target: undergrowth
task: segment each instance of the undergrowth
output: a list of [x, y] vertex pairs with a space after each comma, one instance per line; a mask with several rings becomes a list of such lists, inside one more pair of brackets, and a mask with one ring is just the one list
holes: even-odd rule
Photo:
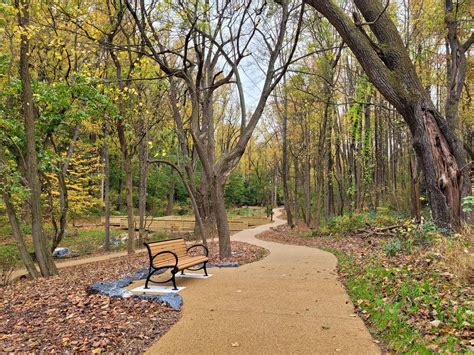
[[403, 216], [398, 213], [391, 211], [380, 209], [379, 213], [375, 211], [359, 213], [349, 213], [339, 216], [332, 217], [326, 224], [315, 230], [314, 230], [313, 235], [339, 234], [345, 234], [354, 232], [356, 230], [361, 230], [373, 227], [382, 227], [398, 224]]
[[[345, 279], [345, 283], [349, 294], [361, 313], [377, 334], [382, 337], [388, 346], [398, 352], [407, 353], [418, 353], [422, 354], [436, 351], [456, 353], [469, 351], [469, 340], [471, 327], [474, 322], [472, 308], [468, 300], [469, 291], [461, 286], [449, 282], [449, 275], [432, 269], [427, 270], [416, 263], [407, 263], [399, 266], [385, 265], [376, 258], [369, 258], [362, 264], [354, 263], [353, 258], [349, 255], [332, 250], [339, 258], [339, 270]], [[425, 259], [428, 264], [430, 261], [432, 256]]]

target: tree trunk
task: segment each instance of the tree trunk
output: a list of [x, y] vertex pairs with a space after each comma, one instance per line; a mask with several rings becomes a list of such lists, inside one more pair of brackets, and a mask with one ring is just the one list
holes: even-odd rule
[[304, 214], [305, 220], [305, 224], [309, 227], [311, 227], [312, 220], [311, 217], [311, 199], [310, 176], [310, 162], [309, 157], [306, 157], [305, 160], [303, 168], [304, 188], [304, 207], [305, 211]]
[[[33, 278], [37, 278], [39, 274], [35, 266], [31, 256], [28, 251], [26, 245], [24, 241], [24, 237], [22, 232], [20, 226], [14, 206], [12, 202], [10, 193], [6, 189], [9, 187], [5, 186], [2, 190], [2, 197], [12, 230], [13, 235], [20, 253], [20, 256], [29, 274]], [[6, 162], [5, 155], [3, 149], [0, 149], [0, 161], [6, 168]], [[5, 181], [2, 181], [2, 184], [5, 184]]]
[[326, 213], [326, 219], [328, 220], [333, 216], [335, 212], [334, 199], [334, 189], [333, 185], [334, 169], [334, 165], [332, 149], [333, 121], [333, 111], [330, 107], [326, 108], [331, 111], [328, 113], [327, 132], [327, 146], [326, 150], [327, 160], [327, 190]]
[[13, 205], [11, 201], [11, 196], [7, 192], [3, 191], [2, 193], [2, 197], [10, 223], [12, 229], [12, 233], [20, 253], [20, 256], [31, 278], [38, 278], [39, 274], [31, 257], [27, 249], [26, 245], [24, 241], [24, 237], [20, 227], [16, 213]]
[[410, 170], [410, 179], [411, 201], [411, 216], [417, 224], [421, 221], [421, 212], [420, 191], [419, 176], [417, 166], [416, 158], [414, 154], [410, 154], [409, 168]]
[[446, 43], [447, 61], [446, 65], [447, 71], [447, 92], [445, 104], [445, 114], [447, 122], [450, 126], [451, 130], [456, 131], [459, 129], [458, 115], [459, 101], [461, 97], [462, 91], [465, 81], [467, 66], [467, 62], [466, 53], [474, 42], [474, 33], [472, 33], [465, 43], [461, 44], [458, 34], [458, 21], [455, 7], [452, 0], [445, 0], [445, 20], [447, 31]]
[[26, 142], [27, 158], [27, 177], [30, 190], [30, 200], [32, 223], [32, 230], [33, 242], [36, 256], [42, 276], [51, 276], [57, 274], [57, 270], [52, 257], [48, 249], [46, 239], [43, 233], [42, 222], [41, 193], [41, 189], [36, 151], [35, 122], [37, 113], [34, 105], [32, 88], [31, 87], [31, 78], [29, 70], [29, 5], [28, 0], [21, 0], [21, 2], [17, 3], [19, 24], [23, 31], [21, 35], [19, 71], [22, 89], [21, 98]]
[[139, 236], [138, 245], [142, 245], [145, 235], [146, 212], [147, 200], [147, 187], [148, 165], [148, 135], [146, 131], [145, 123], [143, 122], [142, 132], [143, 136], [139, 144], [139, 181], [140, 179], [139, 188]]
[[167, 216], [172, 214], [172, 212], [174, 204], [175, 184], [175, 181], [173, 177], [170, 182], [168, 194], [167, 204], [165, 214]]
[[116, 211], [120, 211], [122, 209], [123, 203], [123, 198], [122, 194], [123, 190], [123, 177], [121, 176], [119, 176], [118, 181], [117, 195], [116, 206]]
[[294, 225], [297, 225], [300, 214], [299, 213], [299, 202], [300, 204], [299, 197], [299, 193], [300, 179], [298, 159], [295, 156], [293, 161], [294, 167], [294, 187], [293, 185], [294, 190], [293, 195], [294, 193], [293, 200], [294, 205], [293, 212], [294, 210], [293, 221]]
[[109, 252], [111, 247], [110, 242], [110, 159], [108, 145], [108, 128], [106, 123], [104, 130], [103, 156], [104, 160], [104, 211], [105, 215], [104, 232], [104, 250]]
[[[55, 232], [50, 249], [52, 253], [61, 242], [66, 230], [67, 221], [67, 217], [69, 206], [68, 192], [65, 177], [62, 171], [57, 173], [59, 189], [59, 208], [60, 212], [59, 221], [59, 226], [55, 223], [56, 229], [55, 227]], [[51, 211], [52, 215], [55, 212]]]
[[312, 220], [311, 216], [312, 212], [311, 207], [311, 177], [310, 150], [310, 131], [307, 123], [304, 123], [304, 127], [303, 131], [304, 137], [304, 160], [302, 168], [304, 195], [304, 218], [305, 224], [309, 227], [311, 227]]
[[219, 254], [220, 258], [230, 257], [231, 255], [230, 231], [227, 217], [225, 204], [224, 193], [225, 181], [222, 181], [219, 176], [215, 176], [213, 179], [211, 194], [213, 202], [214, 210], [216, 221], [219, 240]]
[[[273, 180], [272, 178], [273, 185], [272, 192], [271, 205], [272, 209], [278, 206], [278, 161], [276, 157], [276, 155], [274, 159], [275, 159], [273, 171]], [[273, 213], [272, 216], [273, 218]]]
[[287, 94], [285, 92], [284, 105], [284, 109], [281, 116], [282, 116], [282, 173], [281, 171], [282, 179], [283, 191], [284, 205], [286, 213], [287, 222], [288, 226], [293, 227], [294, 223], [291, 209], [291, 205], [288, 181], [288, 141], [287, 137], [288, 105]]
[[119, 138], [122, 155], [122, 158], [125, 175], [126, 202], [127, 212], [128, 236], [127, 248], [128, 254], [134, 253], [135, 239], [135, 226], [133, 206], [133, 182], [132, 167], [132, 163], [128, 148], [123, 124], [120, 121], [117, 126], [117, 130]]
[[[416, 152], [421, 161], [423, 169], [429, 197], [433, 219], [439, 226], [448, 229], [452, 227], [457, 227], [460, 220], [461, 210], [461, 197], [463, 194], [463, 185], [465, 189], [465, 179], [469, 180], [469, 176], [461, 172], [447, 140], [443, 133], [437, 120], [435, 111], [427, 111], [425, 104], [421, 102], [419, 107], [414, 114], [414, 118], [418, 122], [417, 126], [413, 132], [414, 146]], [[449, 129], [447, 125], [444, 125], [445, 129]], [[458, 148], [463, 149], [461, 144]], [[440, 117], [438, 119], [445, 120]]]

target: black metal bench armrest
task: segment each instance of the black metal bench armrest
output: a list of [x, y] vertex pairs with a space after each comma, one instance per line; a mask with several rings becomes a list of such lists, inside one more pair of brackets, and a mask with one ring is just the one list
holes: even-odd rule
[[188, 252], [192, 249], [196, 247], [203, 247], [205, 251], [206, 255], [204, 256], [208, 257], [209, 251], [207, 247], [203, 244], [197, 244], [193, 245], [191, 247], [187, 248], [187, 252]]

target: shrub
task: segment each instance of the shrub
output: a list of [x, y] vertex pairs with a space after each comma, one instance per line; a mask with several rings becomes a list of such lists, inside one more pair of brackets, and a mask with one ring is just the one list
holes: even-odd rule
[[402, 249], [402, 244], [400, 240], [399, 239], [395, 239], [384, 244], [383, 248], [387, 256], [393, 257], [397, 255]]
[[10, 281], [11, 275], [13, 271], [20, 261], [19, 253], [16, 245], [11, 245], [7, 244], [0, 247], [0, 286], [6, 286]]

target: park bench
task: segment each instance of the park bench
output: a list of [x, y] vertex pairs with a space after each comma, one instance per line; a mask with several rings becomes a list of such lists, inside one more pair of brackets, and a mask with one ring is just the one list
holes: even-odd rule
[[[208, 276], [206, 266], [208, 259], [208, 248], [202, 244], [195, 244], [188, 248], [187, 247], [184, 239], [180, 238], [148, 243], [144, 243], [147, 248], [149, 256], [149, 270], [145, 285], [145, 289], [148, 289], [148, 282], [159, 283], [165, 283], [172, 281], [175, 290], [177, 290], [175, 276], [179, 271], [183, 274], [185, 269], [195, 271], [203, 269], [206, 276]], [[171, 278], [165, 281], [158, 282], [158, 281], [151, 280], [151, 277], [159, 271], [166, 271], [167, 269], [171, 269]], [[201, 247], [205, 250], [205, 255], [193, 256], [189, 254], [189, 251], [197, 247]], [[203, 265], [196, 268], [195, 267], [199, 265]]]

